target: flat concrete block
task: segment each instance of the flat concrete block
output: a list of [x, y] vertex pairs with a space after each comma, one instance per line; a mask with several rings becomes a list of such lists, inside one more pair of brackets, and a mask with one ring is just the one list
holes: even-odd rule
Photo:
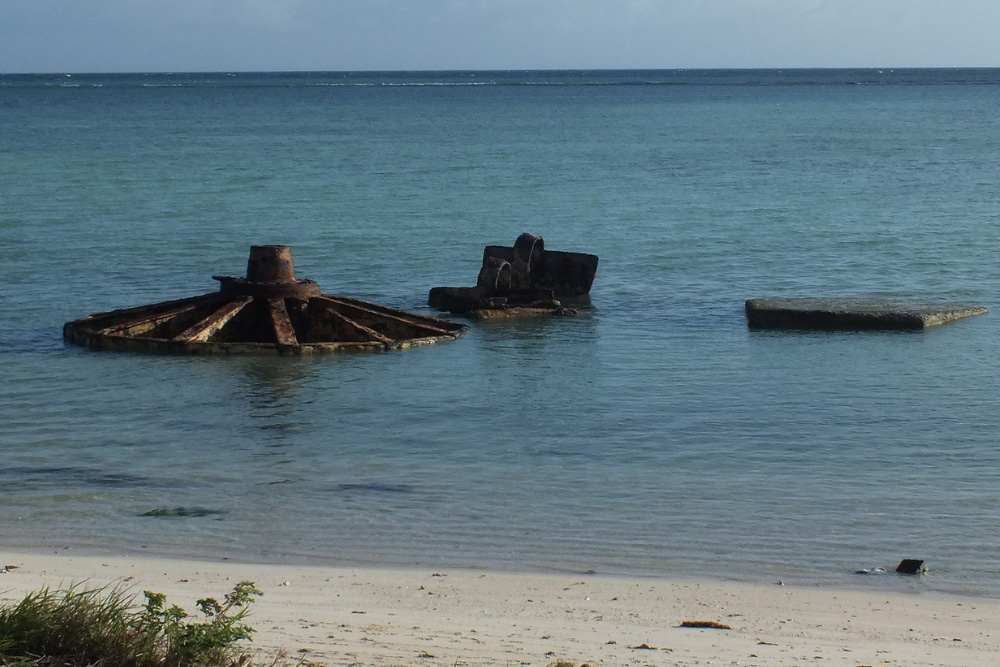
[[851, 298], [762, 298], [746, 300], [745, 307], [748, 326], [752, 329], [868, 330], [920, 330], [968, 317], [987, 313], [988, 309], [984, 307], [937, 303], [916, 303], [879, 299]]

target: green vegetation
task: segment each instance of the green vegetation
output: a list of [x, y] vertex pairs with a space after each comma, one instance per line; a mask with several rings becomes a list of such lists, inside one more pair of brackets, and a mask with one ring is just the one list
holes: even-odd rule
[[235, 586], [221, 603], [213, 598], [198, 599], [197, 605], [205, 619], [196, 622], [178, 605], [167, 606], [166, 595], [145, 591], [145, 604], [137, 608], [134, 597], [119, 588], [52, 591], [47, 589], [30, 594], [18, 603], [0, 607], [0, 664], [21, 667], [239, 667], [251, 664], [251, 655], [237, 648], [237, 642], [249, 640], [254, 630], [242, 622], [254, 598], [262, 594], [252, 582], [244, 581]]

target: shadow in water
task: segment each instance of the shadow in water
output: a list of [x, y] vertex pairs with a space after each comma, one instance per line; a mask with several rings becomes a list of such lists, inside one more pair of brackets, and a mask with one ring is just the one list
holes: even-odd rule
[[150, 478], [126, 473], [112, 473], [93, 468], [70, 466], [8, 466], [0, 470], [0, 484], [15, 484], [37, 483], [65, 486], [95, 486], [109, 488], [147, 488], [154, 485]]

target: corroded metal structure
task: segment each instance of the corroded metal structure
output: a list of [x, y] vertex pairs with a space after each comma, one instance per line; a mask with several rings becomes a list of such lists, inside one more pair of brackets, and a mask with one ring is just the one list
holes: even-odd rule
[[186, 354], [238, 354], [251, 353], [296, 354], [323, 353], [353, 350], [389, 350], [456, 339], [465, 334], [466, 326], [350, 298], [323, 294], [315, 281], [295, 279], [290, 249], [286, 246], [263, 245], [251, 247], [246, 278], [213, 276], [221, 284], [218, 292], [172, 301], [96, 314], [64, 324], [64, 337], [67, 342], [104, 350], [126, 350]]
[[464, 315], [474, 319], [486, 319], [543, 315], [568, 315], [577, 313], [579, 309], [566, 306], [558, 299], [584, 297], [589, 293], [597, 271], [598, 256], [589, 254], [545, 250], [541, 236], [525, 233], [519, 236], [512, 247], [498, 246], [487, 246], [484, 251], [483, 262], [475, 287], [434, 287], [429, 294], [428, 303], [434, 308]]

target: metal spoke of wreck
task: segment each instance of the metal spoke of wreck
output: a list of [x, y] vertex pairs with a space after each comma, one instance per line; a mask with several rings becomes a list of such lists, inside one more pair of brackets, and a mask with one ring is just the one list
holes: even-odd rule
[[188, 303], [182, 306], [157, 312], [138, 319], [129, 320], [124, 322], [117, 319], [113, 325], [97, 329], [103, 334], [141, 335], [151, 331], [161, 324], [175, 317], [189, 313], [202, 305], [199, 301]]
[[337, 304], [331, 300], [325, 297], [317, 297], [312, 300], [321, 302], [324, 305], [323, 312], [328, 315], [342, 322], [365, 336], [370, 340], [388, 344], [395, 342], [393, 339], [357, 322], [349, 317], [336, 310]]
[[[418, 314], [385, 306], [372, 304], [361, 300], [348, 297], [339, 296], [323, 295], [323, 298], [342, 304], [381, 314], [387, 314], [397, 319], [401, 318], [412, 324], [421, 324], [432, 330], [449, 332], [447, 329], [442, 329], [442, 324], [451, 324], [439, 318], [431, 316]], [[371, 310], [375, 307], [379, 310]]]
[[253, 301], [253, 297], [246, 296], [227, 303], [208, 316], [174, 337], [174, 340], [184, 342], [206, 342], [230, 321], [246, 306]]
[[278, 345], [295, 346], [299, 344], [287, 311], [284, 298], [273, 298], [267, 300], [276, 341]]
[[[356, 300], [323, 295], [316, 300], [332, 304], [336, 309], [344, 308], [351, 309], [384, 319], [402, 323], [427, 332], [430, 335], [436, 335], [449, 334], [447, 330], [424, 322], [419, 320], [426, 319], [421, 316], [382, 306], [373, 309]], [[432, 321], [434, 318], [425, 318]]]
[[130, 326], [135, 323], [140, 323], [148, 318], [171, 317], [176, 313], [189, 312], [188, 306], [198, 307], [203, 304], [219, 298], [217, 294], [210, 294], [163, 302], [153, 305], [128, 308], [90, 315], [76, 321], [80, 323], [86, 323], [90, 329], [103, 332], [113, 332]]

